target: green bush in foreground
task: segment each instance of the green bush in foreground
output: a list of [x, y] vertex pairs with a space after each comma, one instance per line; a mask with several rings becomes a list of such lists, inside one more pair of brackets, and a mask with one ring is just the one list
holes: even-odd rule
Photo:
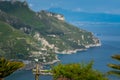
[[[114, 74], [120, 76], [120, 65], [118, 64], [114, 64], [110, 63], [112, 64], [108, 64], [108, 67], [115, 69], [116, 70], [112, 70], [107, 73], [109, 74]], [[112, 58], [117, 60], [120, 61], [120, 55], [113, 55]]]
[[55, 80], [109, 80], [104, 76], [103, 75], [103, 74], [93, 69], [92, 68], [93, 63], [92, 62], [86, 65], [84, 64], [64, 64], [66, 65], [60, 64], [56, 66], [52, 69], [53, 76]]
[[0, 58], [0, 80], [4, 80], [2, 79], [8, 76], [18, 69], [24, 66], [24, 64], [22, 62], [10, 61], [4, 58]]

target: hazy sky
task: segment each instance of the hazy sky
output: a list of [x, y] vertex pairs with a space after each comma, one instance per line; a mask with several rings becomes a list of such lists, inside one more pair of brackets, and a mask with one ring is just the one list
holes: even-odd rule
[[30, 7], [36, 11], [39, 11], [43, 9], [48, 9], [52, 7], [57, 7], [70, 10], [77, 11], [89, 12], [96, 13], [96, 12], [105, 13], [120, 14], [120, 0], [27, 0], [29, 5], [30, 5]]

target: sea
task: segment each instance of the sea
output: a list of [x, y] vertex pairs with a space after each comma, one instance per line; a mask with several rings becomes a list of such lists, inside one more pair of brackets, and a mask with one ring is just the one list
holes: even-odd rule
[[[88, 49], [84, 51], [82, 51], [72, 54], [58, 54], [58, 58], [60, 59], [62, 64], [75, 63], [86, 63], [86, 64], [90, 62], [91, 61], [93, 61], [94, 62], [93, 67], [94, 69], [99, 71], [105, 74], [109, 71], [114, 69], [108, 67], [107, 64], [111, 63], [118, 64], [120, 63], [120, 62], [116, 60], [111, 58], [111, 56], [116, 54], [120, 54], [120, 23], [104, 23], [99, 22], [95, 23], [91, 22], [74, 22], [71, 24], [73, 24], [82, 29], [92, 32], [95, 36], [99, 38], [101, 42], [101, 46], [97, 47], [93, 47]], [[15, 72], [11, 75], [4, 79], [7, 80], [34, 80], [34, 76], [32, 72], [32, 71], [28, 70], [30, 71], [17, 71]], [[52, 76], [48, 76], [40, 75], [39, 78], [41, 80], [53, 80], [53, 77]], [[120, 77], [114, 75], [110, 75], [109, 77], [108, 75], [109, 80], [120, 80]]]

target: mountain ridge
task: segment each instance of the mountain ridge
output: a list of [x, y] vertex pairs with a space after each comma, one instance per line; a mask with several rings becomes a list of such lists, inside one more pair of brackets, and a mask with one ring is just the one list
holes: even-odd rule
[[[19, 35], [22, 35], [25, 34], [25, 36], [16, 37], [18, 34], [14, 34], [15, 35], [13, 38], [9, 38], [7, 42], [12, 41], [8, 46], [11, 46], [7, 48], [9, 52], [8, 54], [6, 50], [0, 52], [4, 52], [5, 55], [9, 54], [9, 55], [12, 54], [12, 56], [13, 57], [9, 56], [9, 58], [22, 58], [21, 56], [25, 56], [24, 59], [28, 59], [32, 60], [35, 58], [39, 58], [39, 61], [44, 62], [50, 62], [58, 58], [56, 56], [55, 52], [56, 53], [73, 53], [79, 50], [80, 50], [95, 46], [98, 46], [100, 43], [99, 39], [95, 37], [92, 33], [81, 29], [66, 22], [63, 15], [61, 14], [51, 12], [43, 10], [39, 12], [35, 12], [31, 10], [30, 10], [29, 6], [27, 6], [26, 2], [15, 1], [14, 3], [11, 1], [1, 1], [0, 4], [0, 18], [1, 24], [4, 24], [4, 23], [10, 25], [12, 28], [19, 32], [20, 32]], [[4, 49], [3, 43], [3, 41], [1, 41], [0, 44], [0, 50]], [[2, 29], [2, 27], [7, 26], [7, 28], [10, 28], [6, 25], [2, 25], [4, 26], [1, 26], [1, 30], [5, 31]], [[23, 55], [22, 50], [19, 49], [22, 47], [23, 49], [24, 53]], [[13, 54], [12, 53], [11, 50], [14, 51]], [[5, 38], [4, 41], [7, 41]], [[7, 31], [3, 32], [6, 33], [6, 32]], [[20, 55], [17, 54], [20, 53]], [[5, 22], [3, 23], [1, 22]], [[22, 44], [23, 43], [25, 44]], [[31, 58], [33, 59], [30, 59]]]

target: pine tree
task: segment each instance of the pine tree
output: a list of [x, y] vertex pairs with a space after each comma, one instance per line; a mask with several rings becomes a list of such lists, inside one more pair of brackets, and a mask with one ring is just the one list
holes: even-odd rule
[[22, 62], [10, 61], [4, 58], [0, 58], [0, 80], [4, 80], [3, 79], [11, 74], [18, 69], [24, 66], [24, 64]]
[[[118, 64], [114, 64], [110, 63], [112, 64], [108, 64], [108, 66], [116, 70], [112, 70], [107, 73], [110, 74], [115, 74], [120, 76], [120, 65]], [[112, 58], [117, 60], [120, 61], [120, 55], [113, 55]]]
[[59, 64], [59, 65], [54, 67], [52, 70], [53, 76], [55, 80], [109, 80], [104, 76], [103, 75], [103, 74], [93, 69], [92, 66], [94, 64], [90, 63], [86, 65], [87, 64], [79, 64], [75, 63], [77, 64], [65, 64], [67, 65]]

